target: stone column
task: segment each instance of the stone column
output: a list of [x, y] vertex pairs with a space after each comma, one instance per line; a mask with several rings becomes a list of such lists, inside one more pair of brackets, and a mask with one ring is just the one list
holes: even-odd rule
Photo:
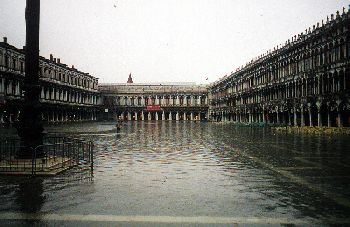
[[135, 121], [139, 120], [138, 119], [137, 112], [134, 113]]
[[327, 116], [328, 120], [327, 118], [328, 122], [328, 127], [331, 127], [331, 120], [329, 111], [328, 110]]
[[190, 115], [190, 120], [193, 121], [194, 120], [193, 117], [193, 112], [191, 112]]
[[200, 122], [201, 118], [201, 112], [199, 112], [198, 115], [198, 119]]
[[262, 115], [262, 119], [264, 124], [266, 123], [265, 114], [265, 108], [263, 107]]
[[291, 126], [291, 121], [292, 123], [291, 117], [291, 113], [289, 109], [288, 108], [287, 114], [288, 112], [288, 126]]
[[179, 112], [176, 112], [176, 121], [179, 121]]
[[0, 112], [0, 123], [4, 123], [3, 112]]
[[155, 120], [158, 121], [158, 112], [156, 112], [155, 115]]
[[172, 114], [173, 113], [169, 112], [169, 121], [173, 120], [172, 119]]
[[194, 106], [194, 98], [192, 94], [190, 97], [190, 106]]
[[312, 114], [311, 107], [309, 107], [309, 126], [313, 126], [312, 118]]
[[184, 112], [183, 116], [183, 120], [186, 121], [187, 120], [186, 117], [186, 112]]
[[177, 95], [176, 98], [176, 105], [178, 106], [180, 104], [179, 95]]
[[166, 120], [165, 119], [165, 113], [166, 112], [162, 111], [162, 121]]
[[298, 126], [297, 121], [297, 114], [295, 106], [294, 108], [294, 112], [293, 110], [294, 118], [294, 126]]
[[305, 126], [304, 113], [304, 109], [302, 105], [301, 107], [301, 126]]
[[322, 125], [322, 120], [321, 111], [319, 107], [318, 110], [318, 126], [321, 127]]
[[148, 119], [149, 121], [152, 120], [151, 115], [150, 111], [149, 113], [148, 111]]
[[141, 121], [144, 121], [144, 113], [145, 112], [141, 111]]
[[12, 80], [10, 80], [8, 85], [7, 94], [12, 94], [12, 82], [13, 84]]
[[141, 99], [141, 106], [145, 106], [146, 105], [146, 101], [147, 97], [146, 96], [142, 96]]
[[[0, 82], [1, 80], [0, 85], [0, 92], [3, 93], [4, 89], [4, 81], [3, 83], [4, 79], [2, 78], [0, 78]], [[0, 63], [1, 63], [1, 62], [0, 61]]]
[[341, 117], [341, 115], [338, 107], [337, 123], [338, 128], [339, 127], [343, 127], [343, 123]]

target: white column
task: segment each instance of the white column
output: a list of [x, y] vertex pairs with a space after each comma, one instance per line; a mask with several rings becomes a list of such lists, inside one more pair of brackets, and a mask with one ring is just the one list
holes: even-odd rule
[[301, 107], [301, 126], [305, 126], [304, 113], [304, 109], [305, 108]]
[[179, 112], [176, 112], [176, 121], [179, 121]]
[[328, 127], [331, 127], [331, 120], [329, 110], [327, 113], [328, 125]]
[[294, 116], [294, 126], [297, 126], [297, 114], [296, 109], [295, 107], [293, 112]]
[[193, 106], [194, 106], [194, 98], [192, 94], [190, 97], [190, 105]]
[[162, 115], [162, 121], [166, 120], [165, 119], [165, 112], [163, 110]]
[[187, 120], [186, 117], [186, 112], [184, 112], [183, 116], [183, 120], [186, 121]]
[[137, 112], [134, 113], [135, 121], [139, 120], [138, 119]]
[[198, 115], [198, 119], [200, 122], [201, 118], [201, 113], [199, 111]]
[[16, 84], [16, 95], [20, 95], [20, 84], [18, 81]]
[[144, 112], [142, 110], [141, 115], [141, 121], [144, 121]]
[[172, 118], [172, 113], [170, 111], [169, 115], [169, 119], [171, 122]]
[[128, 119], [126, 120], [131, 121], [132, 120], [131, 117], [131, 113], [129, 112], [127, 113], [127, 117]]
[[158, 121], [158, 112], [156, 112], [155, 115], [155, 120]]
[[149, 121], [153, 119], [151, 119], [151, 114], [152, 113], [148, 112], [148, 119]]
[[9, 83], [7, 91], [7, 94], [12, 94], [12, 83], [13, 83], [11, 79], [9, 82]]
[[0, 78], [1, 83], [0, 84], [0, 92], [3, 93], [4, 91], [4, 79], [2, 78]]
[[177, 95], [176, 98], [176, 105], [179, 105], [180, 104], [179, 95]]
[[337, 127], [343, 127], [343, 123], [341, 117], [341, 115], [338, 108], [337, 122]]
[[321, 127], [322, 125], [322, 120], [321, 111], [319, 107], [318, 110], [318, 127]]
[[190, 120], [193, 121], [194, 120], [193, 117], [193, 112], [191, 112], [190, 115]]
[[0, 123], [4, 123], [3, 112], [0, 112]]
[[309, 126], [313, 126], [312, 117], [311, 107], [309, 107]]

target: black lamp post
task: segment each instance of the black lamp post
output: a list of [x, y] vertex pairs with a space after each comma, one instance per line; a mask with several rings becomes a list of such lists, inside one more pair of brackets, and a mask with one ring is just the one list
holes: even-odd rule
[[[32, 158], [35, 147], [36, 148], [43, 143], [43, 132], [44, 130], [41, 123], [41, 106], [39, 99], [41, 88], [39, 84], [39, 29], [40, 7], [40, 0], [26, 0], [26, 7], [25, 15], [26, 23], [26, 37], [25, 60], [25, 77], [23, 89], [24, 91], [24, 100], [17, 127], [18, 134], [21, 139], [21, 147], [18, 154], [18, 158]], [[37, 149], [37, 156], [41, 157], [42, 151]]]

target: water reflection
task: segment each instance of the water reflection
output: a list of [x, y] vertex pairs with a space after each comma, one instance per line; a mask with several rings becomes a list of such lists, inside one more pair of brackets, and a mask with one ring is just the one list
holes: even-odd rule
[[18, 190], [16, 192], [16, 198], [15, 203], [19, 206], [19, 210], [24, 213], [35, 213], [40, 211], [44, 203], [45, 203], [46, 197], [43, 193], [44, 193], [43, 186], [43, 179], [39, 178], [32, 177], [28, 178], [22, 179], [18, 186]]
[[[95, 144], [95, 166], [93, 178], [84, 175], [72, 180], [71, 177], [79, 175], [80, 170], [71, 170], [62, 175], [43, 181], [37, 191], [44, 195], [28, 203], [38, 202], [37, 211], [60, 213], [138, 215], [203, 216], [257, 217], [272, 218], [297, 218], [301, 217], [324, 218], [345, 217], [350, 213], [349, 208], [338, 203], [322, 192], [331, 192], [346, 200], [350, 197], [348, 192], [349, 184], [347, 172], [350, 158], [348, 138], [339, 136], [335, 137], [273, 133], [267, 128], [255, 128], [205, 123], [183, 122], [130, 122], [124, 123], [119, 134], [113, 129], [114, 123], [97, 123], [68, 127], [56, 126], [47, 130], [56, 131], [68, 131], [93, 140]], [[13, 195], [9, 193], [0, 195], [5, 201], [13, 199]], [[12, 188], [11, 184], [4, 184], [0, 179], [0, 189]], [[13, 210], [12, 205], [0, 205], [1, 209]], [[13, 203], [23, 204], [24, 197], [15, 196], [22, 199]]]

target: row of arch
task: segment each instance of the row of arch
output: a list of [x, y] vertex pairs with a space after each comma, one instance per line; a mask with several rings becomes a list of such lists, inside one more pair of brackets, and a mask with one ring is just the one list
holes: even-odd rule
[[296, 126], [310, 126], [343, 127], [350, 127], [350, 100], [336, 100], [338, 101], [322, 102], [318, 102], [290, 105], [292, 106], [279, 106], [257, 107], [252, 107], [238, 108], [229, 111], [225, 110], [219, 111], [213, 111], [211, 114], [211, 118], [215, 121], [231, 121], [241, 123], [255, 123], [272, 124]]
[[207, 120], [207, 112], [201, 111], [126, 111], [122, 112], [116, 112], [116, 118], [120, 120], [131, 121], [157, 121], [161, 120], [166, 121], [164, 120], [171, 121], [200, 121]]

